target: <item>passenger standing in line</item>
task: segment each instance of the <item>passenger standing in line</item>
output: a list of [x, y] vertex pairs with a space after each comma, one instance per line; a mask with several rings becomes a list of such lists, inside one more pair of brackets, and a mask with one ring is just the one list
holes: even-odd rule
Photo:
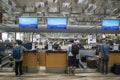
[[28, 51], [28, 49], [27, 49], [23, 46], [22, 45], [22, 41], [20, 40], [16, 40], [16, 44], [15, 47], [21, 47], [20, 50], [21, 55], [20, 59], [15, 59], [15, 75], [18, 76], [23, 75], [22, 65], [23, 61], [23, 56], [24, 58], [23, 53], [23, 51]]
[[102, 74], [108, 74], [108, 67], [109, 55], [110, 45], [105, 41], [107, 40], [103, 40], [102, 43], [102, 45], [100, 47], [101, 56], [102, 64]]
[[74, 56], [71, 51], [72, 49], [72, 45], [74, 44], [74, 40], [70, 40], [69, 42], [68, 49], [68, 66], [67, 73], [70, 74], [74, 74], [74, 73], [76, 66], [76, 55]]

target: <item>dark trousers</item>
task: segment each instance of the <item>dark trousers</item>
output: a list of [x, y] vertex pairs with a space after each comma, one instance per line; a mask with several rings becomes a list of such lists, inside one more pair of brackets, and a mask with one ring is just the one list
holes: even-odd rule
[[107, 74], [108, 72], [108, 60], [102, 60], [102, 74]]
[[69, 66], [74, 67], [76, 66], [76, 56], [69, 56], [68, 59], [68, 66], [71, 67]]
[[0, 57], [0, 64], [1, 66], [1, 62], [2, 62]]
[[21, 62], [15, 62], [15, 74], [18, 75], [22, 75], [23, 74], [22, 67], [22, 62], [24, 61], [19, 61]]

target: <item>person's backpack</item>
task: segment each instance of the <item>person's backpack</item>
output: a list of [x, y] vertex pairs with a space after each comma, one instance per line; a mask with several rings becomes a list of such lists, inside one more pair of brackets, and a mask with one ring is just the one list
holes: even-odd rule
[[20, 59], [21, 57], [21, 46], [16, 46], [13, 50], [13, 58], [16, 59]]
[[79, 54], [79, 46], [77, 44], [73, 44], [72, 46], [72, 50], [71, 51], [73, 55], [75, 55]]

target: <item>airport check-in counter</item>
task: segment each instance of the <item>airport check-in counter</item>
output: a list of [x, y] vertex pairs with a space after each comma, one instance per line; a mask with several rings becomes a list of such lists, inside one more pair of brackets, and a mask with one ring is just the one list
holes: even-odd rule
[[[109, 63], [108, 61], [109, 70], [109, 72], [114, 65], [115, 64], [120, 64], [120, 51], [112, 50], [108, 51], [110, 52], [109, 57]], [[99, 55], [100, 62], [99, 60], [99, 65], [101, 68], [102, 63], [101, 65], [101, 59]], [[101, 53], [100, 52], [100, 54], [101, 54]]]
[[24, 53], [23, 64], [23, 68], [24, 72], [29, 72], [32, 73], [40, 71], [39, 70], [38, 56], [38, 52], [36, 51], [25, 51]]
[[55, 51], [45, 51], [45, 60], [46, 72], [51, 72], [60, 73], [64, 73], [65, 69], [66, 71], [67, 63], [67, 51], [59, 50]]
[[[46, 72], [49, 72], [62, 73], [66, 70], [67, 64], [67, 51], [62, 50], [58, 51], [41, 50], [40, 50], [39, 52], [31, 51], [24, 52], [23, 66], [26, 72], [37, 72], [39, 71], [39, 67], [41, 66], [45, 66], [46, 68]], [[120, 63], [120, 51], [110, 51], [109, 62], [109, 67], [111, 67], [115, 64]], [[97, 60], [99, 59], [100, 61], [100, 56], [95, 57], [97, 56], [95, 54], [96, 50], [89, 49], [87, 50], [80, 50], [78, 55], [77, 56], [77, 60], [78, 58], [81, 62], [81, 57], [85, 55], [89, 55], [93, 56], [92, 59], [95, 58]], [[100, 62], [98, 65], [100, 66]]]
[[110, 51], [109, 60], [109, 65], [110, 69], [114, 64], [120, 64], [120, 51]]
[[43, 50], [39, 50], [38, 52], [30, 51], [24, 52], [23, 67], [23, 68], [25, 71], [26, 72], [38, 72], [40, 67], [40, 66], [44, 66], [46, 68], [46, 72], [51, 72], [55, 73], [53, 72], [58, 73], [62, 73], [66, 70], [67, 64], [67, 51], [62, 50], [58, 51], [59, 50], [55, 51]]
[[[28, 72], [37, 72], [39, 71], [39, 67], [41, 66], [45, 66], [46, 68], [46, 72], [55, 72], [62, 73], [66, 70], [67, 64], [67, 51], [62, 50], [58, 51], [51, 51], [47, 50], [49, 51], [43, 50], [38, 51], [40, 52], [30, 51], [24, 52], [23, 67], [27, 69], [25, 69], [27, 73]], [[115, 64], [120, 63], [120, 51], [110, 51], [109, 62], [109, 67], [111, 67]], [[95, 59], [96, 57], [95, 53], [96, 51], [97, 50], [92, 50], [93, 49], [89, 50], [80, 50], [80, 51], [77, 57], [78, 57], [80, 61], [81, 59], [81, 57], [85, 55], [92, 55]], [[100, 56], [97, 56], [97, 59], [100, 59]]]

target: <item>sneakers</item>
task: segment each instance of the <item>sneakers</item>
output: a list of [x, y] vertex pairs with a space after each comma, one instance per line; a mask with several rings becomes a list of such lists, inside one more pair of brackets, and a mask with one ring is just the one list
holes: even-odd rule
[[75, 75], [75, 71], [73, 69], [72, 71], [72, 75]]
[[70, 68], [69, 75], [75, 75], [75, 73], [74, 69]]
[[15, 76], [19, 77], [21, 75], [17, 74]]
[[22, 72], [21, 74], [17, 74], [14, 76], [18, 76], [18, 77], [24, 74]]
[[72, 70], [72, 74], [75, 74], [74, 70]]
[[19, 74], [22, 75], [23, 75], [23, 73]]

